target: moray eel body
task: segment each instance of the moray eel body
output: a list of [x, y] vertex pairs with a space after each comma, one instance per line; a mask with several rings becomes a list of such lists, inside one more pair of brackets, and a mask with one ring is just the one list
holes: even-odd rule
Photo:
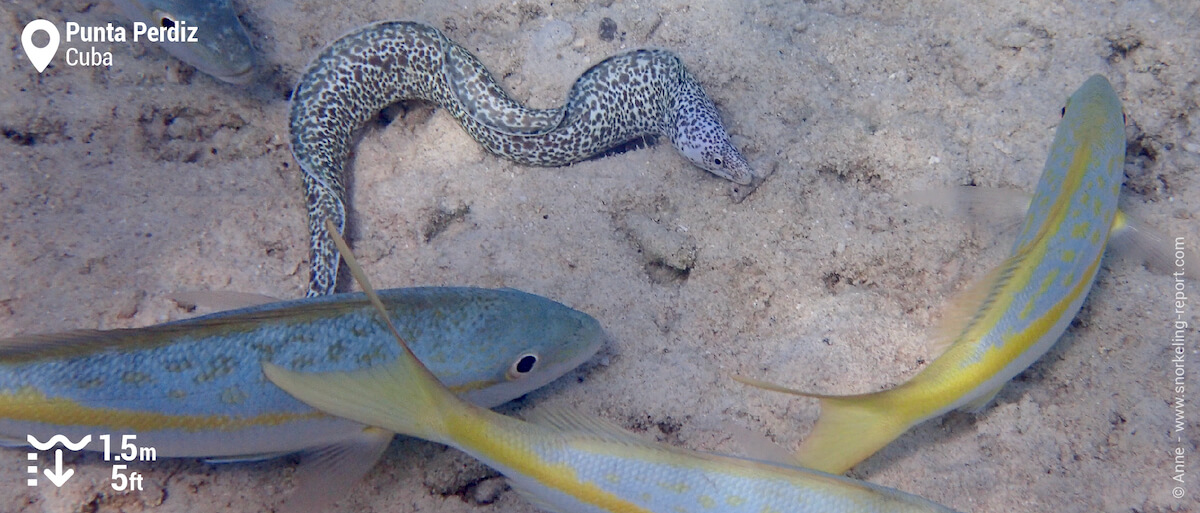
[[254, 53], [248, 36], [234, 10], [230, 0], [114, 0], [114, 4], [132, 21], [146, 23], [149, 27], [168, 28], [179, 25], [196, 28], [196, 42], [161, 42], [166, 51], [203, 72], [227, 82], [240, 84], [249, 82], [254, 76]]
[[755, 385], [821, 399], [821, 416], [796, 454], [795, 464], [839, 474], [876, 452], [916, 424], [956, 409], [981, 410], [1009, 380], [1031, 365], [1059, 339], [1078, 312], [1093, 283], [1110, 236], [1129, 225], [1118, 216], [1118, 194], [1122, 185], [1126, 144], [1122, 104], [1106, 78], [1096, 75], [1087, 80], [1067, 101], [1040, 181], [1010, 256], [982, 282], [971, 288], [946, 322], [947, 350], [903, 385], [881, 392], [847, 396], [828, 396], [798, 392], [752, 380], [740, 379]]
[[404, 100], [426, 100], [442, 106], [488, 151], [519, 163], [536, 166], [563, 166], [592, 157], [622, 144], [649, 135], [665, 135], [684, 156], [703, 169], [740, 184], [749, 184], [754, 175], [742, 155], [731, 145], [714, 106], [677, 56], [664, 50], [636, 50], [611, 57], [591, 67], [574, 84], [563, 107], [529, 110], [510, 97], [475, 56], [432, 27], [415, 22], [393, 21], [369, 25], [328, 45], [307, 68], [293, 93], [290, 113], [291, 147], [302, 169], [312, 238], [310, 296], [333, 292], [340, 258], [325, 228], [324, 219], [332, 219], [340, 233], [345, 225], [344, 167], [354, 132], [386, 106]]

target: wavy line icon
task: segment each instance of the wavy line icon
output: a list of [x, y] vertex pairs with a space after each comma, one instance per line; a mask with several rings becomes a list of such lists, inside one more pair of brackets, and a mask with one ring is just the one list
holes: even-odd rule
[[45, 451], [50, 449], [59, 443], [71, 451], [78, 451], [84, 448], [91, 440], [91, 435], [86, 435], [77, 443], [73, 443], [64, 435], [58, 434], [53, 436], [45, 443], [40, 442], [31, 434], [26, 436], [29, 444], [40, 451]]

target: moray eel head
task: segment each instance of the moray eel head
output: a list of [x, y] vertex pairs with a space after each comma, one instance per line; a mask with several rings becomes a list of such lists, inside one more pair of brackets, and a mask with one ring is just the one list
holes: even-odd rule
[[670, 137], [672, 143], [682, 155], [695, 165], [713, 174], [742, 185], [750, 184], [755, 175], [747, 161], [731, 143], [727, 132], [720, 120], [715, 106], [691, 76], [686, 74], [681, 83], [681, 91], [675, 95], [671, 124], [666, 131]]

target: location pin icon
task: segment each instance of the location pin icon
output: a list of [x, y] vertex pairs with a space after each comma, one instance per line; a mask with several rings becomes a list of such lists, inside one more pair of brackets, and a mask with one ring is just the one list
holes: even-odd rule
[[[23, 29], [21, 40], [24, 51], [39, 73], [43, 72], [55, 55], [60, 42], [60, 35], [55, 25], [50, 21], [43, 19], [37, 19], [27, 24]], [[34, 34], [39, 31], [45, 31], [49, 37], [49, 43], [43, 47], [34, 46], [32, 39]]]

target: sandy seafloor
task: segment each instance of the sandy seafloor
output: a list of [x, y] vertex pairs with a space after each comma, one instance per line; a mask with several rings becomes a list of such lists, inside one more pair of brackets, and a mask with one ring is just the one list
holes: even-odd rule
[[[343, 2], [235, 0], [261, 58], [265, 79], [250, 88], [219, 83], [147, 44], [100, 44], [116, 61], [112, 69], [69, 67], [60, 59], [39, 77], [18, 46], [20, 29], [33, 18], [96, 24], [121, 20], [110, 3], [5, 1], [0, 16], [6, 50], [0, 84], [0, 337], [81, 328], [135, 327], [192, 316], [166, 297], [181, 290], [233, 290], [293, 299], [303, 293], [308, 273], [307, 233], [299, 172], [287, 146], [287, 93], [301, 70], [325, 43], [372, 20], [415, 19], [436, 25], [477, 54], [517, 97], [541, 108], [559, 104], [573, 79], [590, 64], [623, 49], [653, 45], [677, 51], [716, 102], [736, 143], [760, 171], [776, 170], [754, 193], [737, 203], [731, 184], [690, 166], [666, 143], [564, 168], [530, 168], [487, 155], [444, 111], [423, 106], [365, 131], [351, 164], [353, 245], [377, 286], [457, 285], [512, 287], [547, 296], [596, 316], [614, 337], [595, 359], [557, 382], [500, 410], [516, 415], [546, 405], [565, 405], [612, 420], [648, 438], [698, 450], [744, 453], [729, 426], [750, 429], [789, 449], [798, 446], [819, 412], [815, 401], [747, 388], [728, 379], [735, 372], [828, 393], [868, 392], [901, 383], [933, 356], [926, 342], [946, 300], [1003, 258], [1014, 234], [972, 225], [901, 201], [910, 192], [965, 183], [1033, 191], [1065, 98], [1094, 72], [1110, 78], [1124, 103], [1129, 144], [1122, 207], [1172, 238], [1200, 239], [1200, 13], [1200, 2], [813, 1], [589, 2], [563, 1]], [[921, 424], [849, 474], [970, 512], [1200, 512], [1197, 331], [1188, 331], [1184, 431], [1175, 432], [1169, 322], [1174, 319], [1170, 277], [1110, 258], [1077, 318], [1055, 348], [1011, 382], [982, 414], [955, 413]], [[1, 450], [0, 512], [271, 511], [292, 488], [292, 461], [217, 466], [180, 459], [133, 467], [147, 476], [145, 492], [121, 494], [109, 489], [110, 466], [95, 456], [67, 457], [77, 474], [62, 489], [25, 487], [25, 451]], [[401, 438], [340, 506], [340, 511], [534, 511], [533, 507], [471, 459], [434, 444]], [[438, 213], [465, 207], [470, 212], [427, 241], [424, 234]], [[695, 251], [685, 273], [662, 265], [663, 256]], [[1175, 447], [1187, 454], [1183, 485], [1172, 480]], [[1183, 319], [1200, 324], [1194, 281]], [[605, 17], [617, 22], [616, 38], [603, 40], [598, 28]]]

